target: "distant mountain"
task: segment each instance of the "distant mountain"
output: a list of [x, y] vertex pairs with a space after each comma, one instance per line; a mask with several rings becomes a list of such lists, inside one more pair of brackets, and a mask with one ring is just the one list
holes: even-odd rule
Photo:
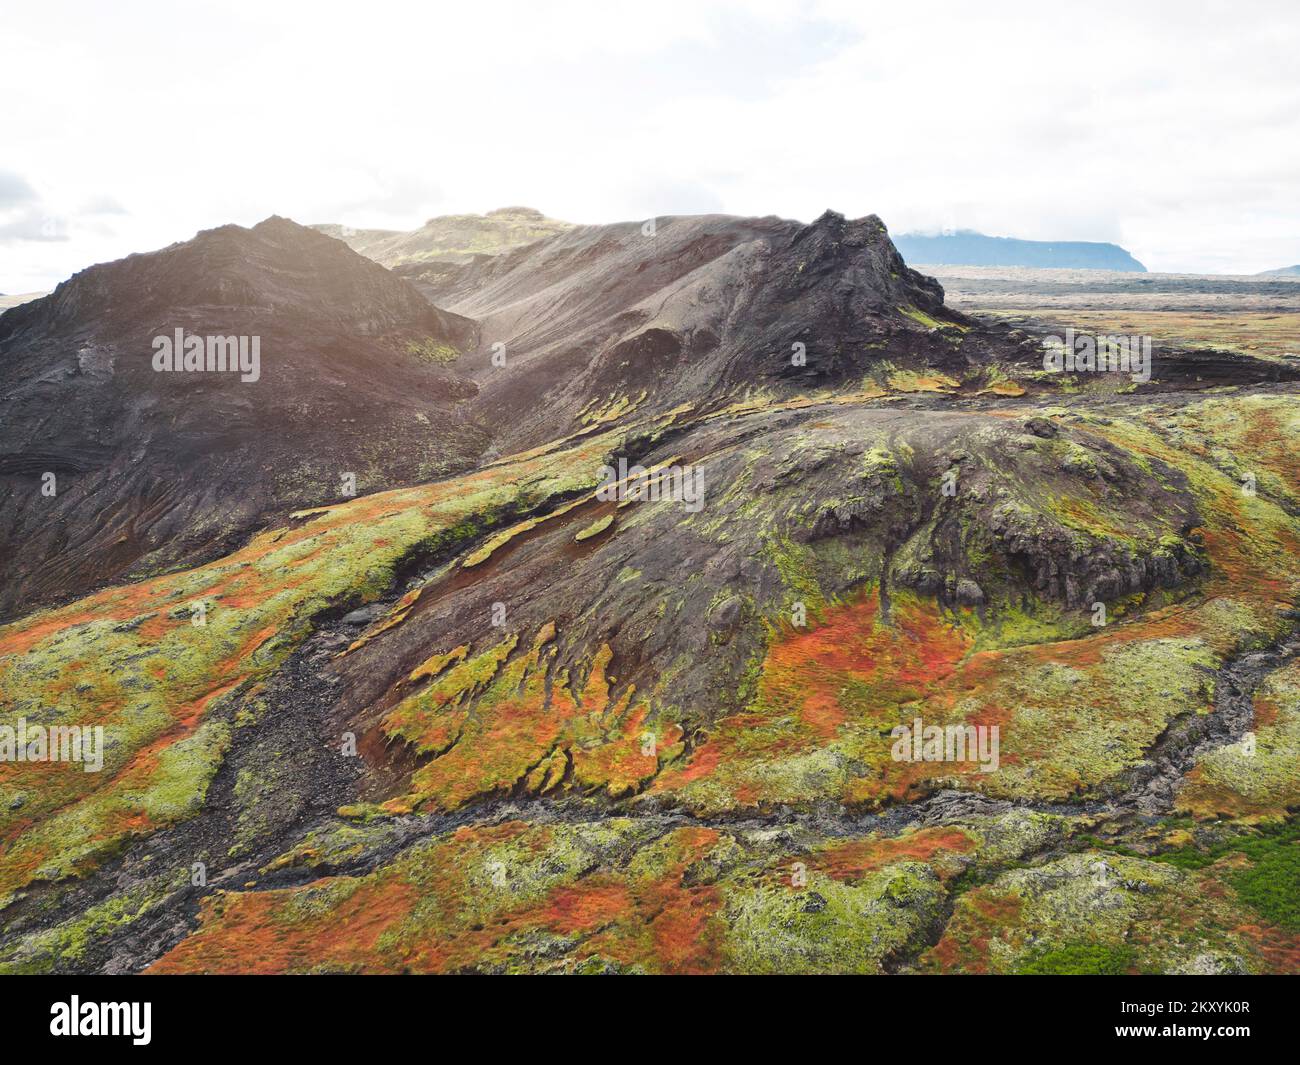
[[40, 292], [32, 292], [21, 294], [0, 294], [0, 311], [29, 302], [42, 296], [48, 294]]
[[1300, 276], [1300, 264], [1290, 266], [1261, 272], [1255, 276]]
[[547, 217], [535, 209], [524, 207], [505, 207], [483, 215], [471, 214], [432, 217], [420, 228], [409, 232], [379, 229], [355, 229], [335, 224], [319, 224], [311, 227], [329, 236], [342, 240], [356, 251], [390, 268], [412, 263], [441, 262], [467, 262], [479, 255], [495, 255], [573, 229], [572, 224]]
[[969, 230], [959, 230], [949, 234], [905, 234], [895, 238], [894, 243], [908, 263], [955, 265], [1039, 267], [1044, 268], [1096, 269], [1146, 273], [1146, 267], [1119, 246], [1108, 243], [1065, 241], [1035, 241], [992, 236]]

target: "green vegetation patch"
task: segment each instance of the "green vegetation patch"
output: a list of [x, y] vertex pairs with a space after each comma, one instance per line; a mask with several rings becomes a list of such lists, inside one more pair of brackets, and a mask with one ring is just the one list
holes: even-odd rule
[[1020, 975], [1121, 975], [1129, 973], [1134, 967], [1137, 953], [1129, 946], [1109, 946], [1087, 943], [1076, 943], [1038, 953], [1025, 960], [1015, 971]]
[[440, 365], [448, 365], [454, 362], [459, 358], [461, 353], [455, 347], [431, 337], [426, 337], [420, 340], [408, 342], [405, 348], [406, 352], [424, 361]]

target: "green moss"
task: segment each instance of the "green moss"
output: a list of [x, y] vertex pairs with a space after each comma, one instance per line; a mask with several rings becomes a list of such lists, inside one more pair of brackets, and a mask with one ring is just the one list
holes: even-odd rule
[[934, 370], [920, 372], [912, 370], [898, 370], [888, 375], [887, 385], [892, 391], [907, 392], [944, 392], [951, 391], [959, 387], [959, 382], [947, 374]]
[[1098, 785], [1136, 764], [1176, 715], [1202, 711], [1212, 705], [1212, 672], [1222, 660], [1202, 639], [1187, 636], [1108, 643], [1095, 660], [1051, 656], [1051, 644], [1004, 660], [1015, 665], [1002, 671], [980, 695], [986, 705], [1016, 706], [1014, 724], [1003, 731], [1003, 762], [1000, 771], [980, 781], [982, 790], [997, 797], [1012, 799], [1030, 796], [1060, 799]]
[[224, 721], [208, 721], [193, 734], [166, 747], [158, 754], [155, 771], [138, 784], [129, 775], [117, 778], [82, 802], [60, 811], [33, 827], [22, 837], [23, 851], [51, 855], [36, 871], [38, 879], [53, 879], [82, 874], [94, 865], [119, 851], [135, 830], [130, 825], [143, 814], [147, 825], [167, 824], [193, 817], [202, 807], [209, 786], [229, 746], [231, 729]]
[[1193, 844], [1155, 855], [1151, 860], [1169, 864], [1184, 870], [1203, 870], [1237, 854], [1250, 860], [1247, 868], [1230, 870], [1226, 877], [1242, 899], [1267, 920], [1291, 931], [1300, 931], [1300, 819], [1292, 818], [1281, 822], [1265, 823], [1248, 832], [1235, 834], [1206, 845]]
[[331, 822], [306, 834], [302, 840], [261, 868], [259, 872], [263, 874], [293, 868], [320, 870], [339, 867], [358, 860], [371, 853], [393, 845], [402, 839], [402, 829], [389, 816], [364, 822], [342, 821]]
[[1037, 953], [1024, 960], [1016, 970], [1018, 975], [1121, 975], [1130, 972], [1135, 965], [1136, 953], [1130, 946], [1107, 946], [1089, 943], [1075, 943]]
[[1277, 817], [1300, 804], [1300, 664], [1293, 662], [1271, 673], [1254, 693], [1256, 723], [1252, 730], [1252, 743], [1239, 742], [1222, 746], [1202, 755], [1180, 798], [1180, 805], [1205, 815], [1227, 813], [1236, 816]]
[[141, 790], [126, 793], [127, 802], [135, 801], [158, 823], [168, 823], [188, 818], [197, 813], [206, 797], [208, 787], [219, 768], [230, 743], [231, 728], [223, 721], [207, 721], [193, 735], [168, 746], [158, 755], [158, 769], [150, 778], [147, 786]]
[[1288, 844], [1275, 846], [1258, 855], [1250, 868], [1232, 874], [1231, 881], [1240, 897], [1268, 921], [1292, 932], [1300, 932], [1300, 844], [1294, 841]]
[[1236, 834], [1207, 845], [1194, 844], [1154, 855], [1152, 860], [1169, 863], [1181, 869], [1191, 870], [1202, 869], [1214, 864], [1228, 854], [1241, 853], [1253, 859], [1263, 857], [1275, 849], [1300, 842], [1300, 819], [1291, 819], [1283, 822], [1261, 825], [1249, 832]]
[[121, 930], [151, 911], [171, 893], [189, 884], [189, 869], [183, 868], [147, 879], [92, 906], [76, 918], [35, 933], [10, 936], [0, 948], [0, 975], [39, 974], [54, 972], [63, 964], [80, 962], [94, 943]]
[[598, 535], [610, 527], [614, 523], [615, 516], [612, 512], [587, 526], [575, 535], [575, 542], [582, 542]]
[[899, 312], [906, 317], [927, 328], [950, 329], [965, 331], [967, 327], [955, 323], [940, 321], [913, 305], [905, 304], [898, 307]]
[[451, 345], [431, 337], [426, 337], [420, 340], [408, 342], [405, 349], [407, 353], [415, 356], [425, 361], [440, 365], [447, 365], [457, 360], [461, 353]]
[[809, 546], [794, 543], [790, 538], [773, 534], [764, 540], [764, 551], [767, 557], [775, 566], [787, 591], [786, 603], [802, 602], [809, 613], [823, 606], [825, 602], [816, 573], [816, 555]]
[[730, 892], [725, 909], [729, 968], [751, 974], [880, 974], [885, 958], [916, 945], [921, 935], [937, 915], [944, 896], [938, 877], [928, 865], [907, 861], [871, 872], [853, 885], [814, 873], [808, 875], [806, 887], [796, 888], [786, 881], [768, 882]]

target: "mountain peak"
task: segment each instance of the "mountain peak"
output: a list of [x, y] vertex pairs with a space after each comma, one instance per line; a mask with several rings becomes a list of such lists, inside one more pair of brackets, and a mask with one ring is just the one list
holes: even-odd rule
[[232, 224], [201, 231], [188, 241], [85, 269], [59, 285], [51, 295], [16, 309], [0, 322], [0, 341], [23, 330], [80, 329], [91, 323], [113, 334], [155, 328], [156, 322], [185, 316], [196, 308], [226, 308], [225, 317], [257, 325], [273, 307], [287, 308], [292, 315], [312, 318], [314, 332], [329, 328], [342, 335], [353, 333], [372, 336], [405, 329], [435, 332], [437, 312], [406, 283], [337, 240], [276, 214], [250, 228]]
[[505, 218], [510, 217], [538, 221], [543, 220], [547, 217], [540, 211], [534, 208], [523, 206], [507, 206], [487, 212], [486, 218]]
[[[365, 491], [421, 481], [471, 462], [485, 445], [486, 434], [457, 416], [453, 405], [476, 394], [475, 385], [446, 364], [478, 342], [474, 323], [431, 306], [410, 284], [343, 244], [286, 218], [273, 216], [250, 228], [231, 224], [204, 231], [187, 241], [83, 270], [46, 296], [0, 315], [0, 359], [11, 391], [0, 433], [0, 474], [58, 473], [59, 495], [49, 501], [25, 484], [7, 514], [11, 535], [47, 562], [34, 568], [10, 551], [0, 562], [0, 617], [20, 604], [44, 602], [145, 565], [184, 562], [237, 541], [268, 518], [310, 502], [334, 501], [343, 472], [352, 471]], [[199, 340], [197, 364], [190, 364], [190, 343]], [[282, 474], [268, 480], [259, 472], [271, 467]]]

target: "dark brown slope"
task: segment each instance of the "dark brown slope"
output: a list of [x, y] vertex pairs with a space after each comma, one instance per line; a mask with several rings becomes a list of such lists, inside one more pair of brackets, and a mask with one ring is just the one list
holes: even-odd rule
[[[434, 301], [480, 321], [481, 344], [467, 365], [483, 388], [478, 410], [516, 445], [535, 443], [572, 430], [579, 412], [626, 399], [640, 402], [642, 412], [690, 403], [706, 405], [753, 390], [785, 393], [858, 381], [865, 370], [887, 357], [899, 365], [963, 366], [980, 357], [980, 342], [957, 346], [926, 318], [969, 325], [966, 319], [944, 308], [942, 287], [903, 264], [880, 220], [873, 216], [851, 221], [829, 211], [810, 225], [771, 217], [751, 219], [717, 215], [659, 218], [650, 234], [641, 223], [581, 227], [493, 259], [427, 275], [422, 288]], [[505, 367], [491, 363], [494, 344], [505, 344]], [[795, 344], [803, 345], [806, 362], [795, 364]]]
[[[223, 553], [271, 516], [340, 497], [343, 473], [355, 473], [359, 494], [467, 468], [486, 445], [486, 435], [453, 412], [476, 388], [472, 383], [407, 351], [412, 342], [467, 349], [476, 343], [475, 323], [431, 307], [410, 285], [336, 241], [282, 218], [271, 218], [251, 229], [226, 225], [169, 248], [90, 268], [72, 277], [49, 296], [0, 315], [0, 618], [84, 592], [102, 582]], [[179, 328], [188, 334], [260, 337], [260, 379], [246, 382], [232, 372], [156, 373], [152, 340]], [[56, 496], [42, 495], [45, 473], [55, 474]]]

